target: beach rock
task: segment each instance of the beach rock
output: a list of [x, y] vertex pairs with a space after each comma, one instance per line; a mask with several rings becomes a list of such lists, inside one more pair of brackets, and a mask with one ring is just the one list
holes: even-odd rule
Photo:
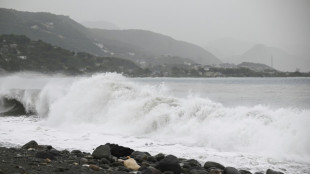
[[268, 169], [266, 173], [267, 174], [284, 174], [284, 173], [277, 171], [271, 170], [273, 169]]
[[122, 157], [129, 156], [134, 152], [134, 150], [127, 147], [120, 146], [116, 144], [111, 144], [107, 143], [106, 146], [107, 144], [110, 148], [111, 154], [116, 157], [118, 158]]
[[121, 171], [112, 171], [112, 172], [108, 174], [129, 174], [129, 172]]
[[48, 151], [38, 151], [35, 155], [36, 158], [47, 159], [47, 158], [52, 160], [56, 160], [55, 154]]
[[93, 151], [92, 156], [96, 159], [106, 158], [109, 159], [111, 155], [110, 148], [108, 145], [101, 145], [99, 146]]
[[153, 163], [157, 162], [156, 158], [152, 156], [148, 156], [147, 159], [147, 161]]
[[209, 173], [210, 174], [222, 174], [223, 172], [223, 170], [219, 169], [211, 169]]
[[230, 167], [226, 167], [224, 170], [224, 174], [241, 174], [236, 168]]
[[80, 158], [80, 164], [84, 164], [88, 163], [88, 159], [84, 158]]
[[110, 164], [110, 161], [104, 158], [103, 158], [99, 161], [103, 164]]
[[71, 154], [74, 154], [78, 156], [79, 157], [80, 157], [82, 156], [82, 152], [79, 150], [73, 150], [72, 149]]
[[204, 165], [204, 167], [206, 170], [210, 170], [211, 168], [215, 168], [224, 170], [226, 168], [224, 166], [216, 162], [211, 161], [207, 161]]
[[153, 157], [155, 157], [157, 161], [159, 161], [165, 158], [165, 155], [161, 153], [158, 154]]
[[264, 172], [256, 172], [253, 174], [264, 174]]
[[240, 170], [238, 171], [242, 174], [252, 174], [252, 173], [246, 170]]
[[202, 168], [194, 168], [188, 171], [190, 172], [187, 173], [192, 174], [208, 174], [208, 172]]
[[138, 171], [140, 167], [137, 163], [133, 158], [130, 158], [128, 159], [123, 162], [125, 167], [129, 169], [134, 171]]
[[34, 149], [38, 148], [38, 143], [36, 141], [32, 140], [21, 147], [23, 148], [21, 149], [25, 149], [34, 148]]
[[169, 171], [173, 172], [175, 174], [180, 174], [181, 172], [181, 168], [179, 164], [179, 162], [177, 158], [178, 157], [176, 157], [172, 155], [169, 155], [167, 156], [163, 159], [156, 165], [155, 164], [155, 168], [156, 168], [162, 172]]
[[193, 159], [189, 159], [189, 160], [184, 161], [183, 166], [185, 168], [197, 167], [201, 167], [201, 165], [197, 160]]
[[155, 168], [151, 167], [150, 167], [148, 168], [147, 168], [140, 173], [143, 174], [161, 174], [163, 173], [159, 170]]
[[91, 165], [90, 163], [89, 168], [95, 171], [99, 171], [101, 168], [99, 166], [92, 164]]
[[136, 161], [141, 163], [143, 160], [148, 160], [146, 159], [150, 156], [152, 156], [146, 152], [134, 151], [130, 156], [130, 157], [135, 159]]
[[65, 172], [65, 169], [63, 168], [57, 168], [53, 171], [56, 172]]
[[162, 173], [164, 174], [175, 174], [171, 171], [166, 171], [164, 172]]

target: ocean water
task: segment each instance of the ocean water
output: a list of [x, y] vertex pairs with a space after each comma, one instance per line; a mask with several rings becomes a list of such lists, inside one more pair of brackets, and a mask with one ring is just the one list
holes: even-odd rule
[[[202, 164], [206, 161], [216, 161], [228, 166], [233, 166], [239, 169], [246, 169], [253, 172], [265, 171], [269, 168], [288, 173], [305, 174], [310, 172], [310, 78], [209, 78], [205, 79], [197, 78], [128, 78], [116, 73], [99, 74], [87, 77], [67, 77], [59, 75], [50, 76], [26, 73], [19, 73], [0, 77], [0, 140], [0, 144], [6, 146], [20, 146], [33, 139], [42, 144], [50, 144], [57, 149], [78, 149], [90, 152], [96, 147], [108, 142], [130, 147], [136, 150], [147, 151], [154, 155], [160, 152], [177, 155], [181, 157], [198, 159]], [[27, 113], [10, 115], [10, 111], [23, 111]]]

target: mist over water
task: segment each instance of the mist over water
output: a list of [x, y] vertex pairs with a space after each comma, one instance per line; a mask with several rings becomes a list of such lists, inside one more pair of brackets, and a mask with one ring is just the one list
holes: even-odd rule
[[[309, 95], [303, 95], [310, 90], [310, 82], [308, 78], [283, 79], [209, 79], [160, 79], [135, 79], [127, 78], [119, 74], [109, 73], [96, 75], [89, 77], [67, 77], [30, 75], [26, 76], [16, 75], [1, 77], [0, 94], [1, 99], [14, 99], [24, 105], [26, 113], [35, 113], [36, 117], [2, 117], [0, 135], [2, 143], [21, 144], [25, 138], [23, 134], [27, 134], [27, 138], [33, 135], [43, 142], [55, 141], [64, 145], [62, 141], [71, 142], [84, 140], [98, 145], [103, 141], [115, 141], [119, 143], [128, 143], [137, 148], [146, 148], [141, 141], [157, 142], [158, 148], [172, 149], [164, 144], [172, 144], [203, 149], [202, 156], [207, 157], [211, 152], [216, 151], [218, 155], [233, 161], [234, 157], [243, 154], [248, 161], [253, 161], [251, 154], [279, 160], [290, 160], [307, 164], [310, 159], [310, 139], [308, 138], [310, 118], [309, 105], [304, 101], [309, 101]], [[82, 149], [88, 145], [78, 142], [75, 146]], [[12, 129], [12, 125], [22, 125], [20, 130]], [[180, 149], [173, 153], [183, 153]], [[309, 165], [305, 165], [305, 170], [309, 170]], [[122, 140], [116, 137], [128, 137]], [[242, 164], [251, 168], [251, 164]], [[276, 95], [283, 101], [279, 102]], [[284, 100], [290, 100], [292, 105]], [[11, 130], [10, 135], [5, 131]], [[30, 123], [25, 125], [24, 120]], [[241, 95], [244, 100], [239, 100]], [[100, 137], [108, 140], [98, 139]], [[155, 150], [149, 147], [150, 151]], [[276, 166], [281, 167], [277, 162]]]

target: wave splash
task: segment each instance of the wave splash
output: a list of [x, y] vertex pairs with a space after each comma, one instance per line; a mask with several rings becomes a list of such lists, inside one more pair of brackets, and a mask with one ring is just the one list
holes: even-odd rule
[[139, 84], [118, 74], [109, 73], [101, 74], [86, 78], [80, 78], [70, 83], [49, 83], [39, 90], [21, 90], [17, 92], [2, 92], [1, 96], [10, 97], [24, 104], [26, 111], [31, 111], [46, 119], [45, 123], [51, 126], [75, 126], [81, 124], [90, 124], [100, 128], [103, 132], [115, 134], [141, 136], [148, 136], [173, 143], [178, 143], [213, 148], [221, 151], [242, 152], [260, 154], [276, 157], [300, 160], [310, 160], [310, 141], [308, 137], [310, 118], [310, 111], [291, 108], [284, 108], [272, 109], [266, 106], [260, 105], [249, 107], [244, 106], [229, 108], [208, 99], [193, 96], [175, 97], [169, 95], [169, 90], [163, 85], [155, 86]]

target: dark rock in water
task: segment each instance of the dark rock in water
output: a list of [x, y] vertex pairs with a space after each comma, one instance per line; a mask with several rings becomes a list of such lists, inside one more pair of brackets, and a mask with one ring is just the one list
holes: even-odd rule
[[93, 151], [92, 156], [96, 159], [106, 158], [110, 158], [111, 155], [110, 148], [108, 145], [101, 145], [99, 146]]
[[159, 161], [165, 158], [165, 155], [161, 153], [158, 154], [153, 157], [155, 157], [157, 161]]
[[8, 111], [4, 112], [0, 112], [0, 115], [9, 116], [16, 116], [27, 115], [26, 109], [25, 108], [23, 104], [19, 101], [15, 99], [11, 99], [5, 98], [3, 100], [2, 98], [2, 103], [3, 103], [5, 108], [12, 108]]
[[55, 154], [48, 151], [38, 151], [35, 155], [36, 158], [47, 159], [47, 158], [52, 160], [56, 160], [56, 157], [54, 157], [58, 155], [55, 155]]
[[159, 170], [155, 168], [151, 167], [150, 167], [148, 168], [147, 168], [140, 173], [143, 174], [161, 174], [163, 173]]
[[267, 174], [284, 174], [284, 173], [277, 171], [271, 170], [273, 169], [268, 169], [266, 173]]
[[253, 174], [264, 174], [264, 172], [256, 172]]
[[242, 174], [252, 174], [252, 173], [246, 170], [240, 170], [238, 171]]
[[38, 146], [38, 143], [36, 141], [32, 140], [21, 147], [24, 149], [35, 148], [35, 150]]
[[176, 157], [172, 155], [169, 155], [167, 156], [163, 159], [160, 161], [159, 162], [155, 167], [156, 168], [163, 172], [167, 171], [171, 171], [175, 174], [180, 174], [181, 172], [181, 168], [179, 164], [179, 162], [177, 158], [178, 157]]
[[116, 144], [111, 144], [107, 143], [106, 146], [107, 144], [110, 148], [111, 154], [116, 157], [120, 158], [121, 157], [130, 156], [134, 151], [134, 150], [127, 147], [120, 146]]
[[207, 170], [210, 170], [211, 168], [215, 168], [224, 170], [225, 167], [222, 165], [216, 162], [208, 161], [204, 164], [204, 168]]
[[236, 168], [230, 167], [226, 167], [224, 170], [224, 174], [241, 174]]
[[184, 163], [184, 166], [182, 167], [186, 168], [197, 167], [201, 167], [201, 165], [197, 160], [193, 159], [188, 159], [190, 160], [186, 160]]

